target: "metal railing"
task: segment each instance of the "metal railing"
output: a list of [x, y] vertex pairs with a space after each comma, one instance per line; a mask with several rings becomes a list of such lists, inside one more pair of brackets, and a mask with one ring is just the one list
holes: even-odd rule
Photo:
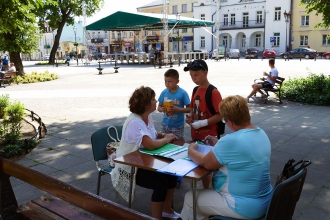
[[[33, 121], [37, 121], [39, 125], [37, 129], [35, 127], [33, 124], [24, 119], [27, 123], [34, 127], [35, 131], [35, 133], [29, 138], [24, 139], [23, 143], [19, 146], [10, 152], [6, 154], [5, 153], [5, 158], [10, 158], [14, 153], [20, 149], [24, 149], [25, 151], [25, 153], [29, 153], [29, 142], [33, 139], [40, 139], [44, 137], [47, 133], [47, 130], [45, 125], [42, 121], [41, 117], [32, 111], [27, 109], [24, 110], [29, 112], [28, 116], [30, 116], [32, 120]], [[44, 133], [42, 132], [44, 129]]]

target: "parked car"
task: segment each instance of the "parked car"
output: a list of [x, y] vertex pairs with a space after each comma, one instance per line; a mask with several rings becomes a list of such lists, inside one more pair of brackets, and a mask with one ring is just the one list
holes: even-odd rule
[[330, 59], [330, 52], [325, 52], [327, 53], [323, 53], [322, 58], [326, 59]]
[[313, 59], [316, 57], [317, 57], [317, 51], [313, 49], [307, 48], [297, 48], [293, 50], [286, 53], [282, 53], [280, 56], [281, 58], [288, 59], [298, 58]]
[[237, 49], [230, 49], [228, 53], [227, 54], [228, 58], [233, 59], [231, 58], [235, 58], [239, 59], [240, 57], [240, 51]]
[[268, 48], [264, 49], [264, 50], [262, 54], [262, 56], [263, 60], [265, 58], [274, 58], [275, 60], [276, 56], [276, 51], [272, 48]]
[[251, 47], [250, 49], [249, 47], [246, 51], [245, 58], [258, 58], [258, 51], [255, 47]]
[[45, 61], [49, 60], [50, 56], [50, 54], [45, 54], [43, 58], [44, 61], [45, 59]]

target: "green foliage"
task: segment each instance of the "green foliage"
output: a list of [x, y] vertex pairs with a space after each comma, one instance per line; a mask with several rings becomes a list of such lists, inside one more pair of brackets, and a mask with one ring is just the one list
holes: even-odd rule
[[8, 145], [1, 149], [7, 154], [8, 154], [13, 151], [15, 150], [17, 150], [10, 155], [12, 156], [18, 156], [24, 153], [24, 149], [20, 148], [17, 148], [20, 146], [16, 144], [11, 144], [9, 145]]
[[322, 16], [322, 22], [316, 25], [316, 28], [324, 27], [326, 29], [330, 27], [330, 4], [329, 0], [301, 0], [301, 5], [307, 4], [305, 5], [306, 9], [306, 12], [307, 14], [312, 12], [315, 11], [316, 15]]
[[[74, 18], [78, 17], [83, 15], [83, 9], [85, 8], [87, 17], [91, 17], [94, 13], [102, 8], [104, 4], [104, 0], [54, 0], [53, 3], [46, 5], [42, 8], [35, 11], [37, 15], [38, 19], [38, 25], [41, 31], [46, 31], [45, 22], [47, 22], [49, 27], [53, 29], [53, 30], [57, 29], [57, 34], [56, 34], [54, 43], [51, 50], [49, 62], [53, 61], [55, 57], [55, 53], [59, 45], [59, 41], [64, 25], [74, 25]], [[83, 7], [83, 1], [86, 5]]]
[[34, 72], [30, 73], [32, 74], [25, 74], [22, 76], [17, 76], [17, 81], [20, 83], [31, 83], [42, 82], [54, 80], [59, 78], [57, 74], [55, 73], [49, 73], [49, 71], [46, 71], [42, 73]]
[[4, 109], [5, 113], [4, 119], [1, 126], [0, 133], [1, 142], [5, 144], [17, 144], [20, 139], [20, 130], [22, 126], [21, 121], [24, 115], [25, 108], [23, 104], [17, 101], [13, 102], [15, 103], [9, 103], [9, 105]]
[[5, 109], [9, 104], [10, 103], [9, 100], [9, 95], [7, 94], [3, 94], [5, 95], [1, 95], [0, 98], [0, 119], [2, 119], [3, 118], [5, 113]]
[[323, 74], [319, 75], [314, 74], [310, 74], [307, 78], [298, 78], [290, 79], [283, 83], [282, 91], [283, 97], [291, 101], [299, 102], [307, 104], [317, 105], [330, 106], [330, 77], [325, 77]]

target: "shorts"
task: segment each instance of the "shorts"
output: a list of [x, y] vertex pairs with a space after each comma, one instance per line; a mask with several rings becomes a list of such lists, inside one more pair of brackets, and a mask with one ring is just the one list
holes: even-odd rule
[[176, 127], [168, 126], [163, 123], [161, 125], [161, 132], [168, 133], [172, 133], [176, 135], [179, 139], [184, 139], [184, 125], [180, 126], [181, 127]]
[[257, 83], [262, 85], [262, 88], [273, 88], [273, 85], [267, 81], [263, 81], [265, 82], [261, 82]]

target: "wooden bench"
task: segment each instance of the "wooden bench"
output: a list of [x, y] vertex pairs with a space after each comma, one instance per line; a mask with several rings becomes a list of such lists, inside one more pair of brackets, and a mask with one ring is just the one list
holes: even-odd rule
[[[279, 102], [281, 104], [283, 103], [281, 99], [281, 88], [283, 83], [285, 79], [286, 78], [278, 77], [276, 79], [275, 86], [274, 84], [273, 88], [261, 88], [261, 90], [262, 90], [266, 93], [267, 97], [264, 101], [265, 105], [266, 104], [268, 100], [269, 94], [268, 92], [272, 92], [278, 96]], [[258, 80], [260, 80], [258, 79], [256, 80], [254, 81], [256, 82]]]
[[[27, 167], [20, 165], [10, 160], [4, 158], [3, 152], [0, 152], [0, 186], [1, 190], [0, 199], [0, 213], [1, 219], [34, 219], [38, 220], [59, 219], [77, 219], [81, 220], [90, 219], [124, 219], [137, 220], [144, 219], [155, 220], [154, 218], [128, 208], [121, 205], [69, 184], [63, 182]], [[11, 176], [21, 180], [50, 194], [58, 198], [56, 198], [43, 196], [19, 206], [18, 205], [9, 179]]]
[[[0, 87], [6, 87], [5, 84], [6, 83], [8, 85], [10, 85], [12, 80], [15, 80], [18, 86], [17, 75], [17, 71], [7, 72], [9, 71], [5, 72], [4, 73], [4, 74], [2, 78], [0, 78]], [[1, 85], [2, 84], [4, 85]]]

